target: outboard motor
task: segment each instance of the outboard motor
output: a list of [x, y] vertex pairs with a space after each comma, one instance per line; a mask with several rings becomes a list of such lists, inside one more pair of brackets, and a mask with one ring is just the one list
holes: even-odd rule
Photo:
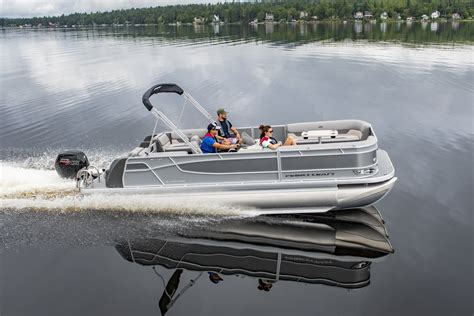
[[56, 171], [60, 177], [65, 178], [69, 178], [74, 179], [76, 176], [79, 170], [89, 167], [89, 162], [87, 157], [82, 151], [76, 150], [70, 150], [60, 153], [57, 157], [55, 163], [55, 167]]

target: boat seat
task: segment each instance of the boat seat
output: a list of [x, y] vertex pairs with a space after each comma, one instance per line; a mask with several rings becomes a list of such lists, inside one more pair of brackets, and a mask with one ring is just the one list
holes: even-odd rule
[[242, 144], [248, 147], [256, 144], [256, 141], [247, 133], [246, 132], [242, 132], [241, 134], [242, 140]]
[[191, 143], [197, 147], [198, 149], [198, 154], [202, 154], [202, 152], [200, 148], [201, 140], [199, 137], [200, 136], [196, 136], [198, 137], [198, 140], [194, 139], [195, 140], [191, 139]]
[[260, 145], [259, 141], [261, 140], [257, 139], [254, 139], [253, 141], [253, 145], [248, 146], [244, 147], [240, 148], [246, 152], [249, 151], [262, 151], [265, 149]]
[[[366, 140], [371, 134], [371, 129], [370, 124], [362, 121], [352, 120], [345, 120], [341, 121], [335, 121], [315, 122], [293, 123], [287, 124], [286, 129], [289, 137], [292, 133], [297, 136], [301, 134], [303, 131], [307, 131], [323, 129], [328, 130], [338, 130], [339, 134], [346, 134], [359, 137], [359, 140]], [[343, 141], [348, 141], [342, 139], [349, 139], [345, 137], [340, 140]]]
[[361, 131], [353, 129], [351, 129], [345, 134], [349, 136], [355, 137], [359, 140], [361, 140], [363, 135], [363, 133]]
[[128, 153], [128, 157], [133, 157], [138, 156], [147, 149], [143, 147], [137, 147], [135, 148]]
[[170, 144], [170, 139], [168, 135], [164, 133], [163, 133], [154, 137], [153, 139], [158, 141], [160, 144], [160, 145], [164, 147]]
[[162, 133], [153, 138], [154, 141], [155, 139], [154, 145], [156, 146], [155, 151], [158, 152], [162, 152], [167, 151], [167, 147], [168, 149], [171, 145], [171, 141], [168, 135], [164, 133]]
[[152, 138], [151, 142], [152, 142], [151, 148], [150, 152], [164, 152], [170, 145], [171, 147], [171, 142], [169, 137], [167, 134], [163, 133], [159, 134]]
[[[185, 151], [189, 153], [193, 153], [191, 147], [183, 142], [172, 142], [171, 138], [165, 132], [154, 137], [152, 140], [151, 152], [168, 152]], [[199, 150], [200, 144], [200, 137], [196, 135], [192, 137], [191, 142], [195, 144]], [[134, 149], [132, 153], [137, 155], [141, 153]]]
[[[183, 142], [176, 143], [172, 143], [168, 135], [166, 134], [161, 134], [153, 138], [152, 152], [168, 152], [185, 151], [189, 153], [193, 153], [191, 147]], [[191, 142], [195, 144], [198, 149], [200, 146], [200, 137], [196, 135], [191, 138]]]
[[255, 144], [250, 146], [240, 149], [246, 152], [249, 151], [262, 151], [265, 149], [259, 144]]
[[[358, 130], [353, 129], [349, 129], [346, 133], [339, 133], [335, 138], [327, 137], [322, 137], [321, 140], [322, 143], [346, 142], [357, 141], [361, 140], [362, 136], [362, 132]], [[301, 133], [297, 133], [300, 135], [298, 135], [295, 133], [288, 133], [288, 137], [292, 137], [298, 141], [298, 139], [302, 139]], [[315, 140], [315, 143], [317, 143], [317, 140]]]
[[201, 137], [197, 135], [193, 135], [190, 139], [190, 142], [195, 143], [198, 145], [199, 148], [201, 144]]
[[165, 148], [165, 152], [183, 151], [188, 151], [186, 152], [192, 153], [191, 147], [188, 145], [184, 143], [180, 143], [178, 144], [171, 144]]
[[[193, 137], [197, 135], [200, 138], [204, 137], [204, 136], [207, 132], [207, 130], [205, 129], [190, 129], [181, 131], [190, 139]], [[180, 138], [176, 132], [171, 132], [171, 143], [175, 144], [182, 143], [183, 143], [182, 139]]]

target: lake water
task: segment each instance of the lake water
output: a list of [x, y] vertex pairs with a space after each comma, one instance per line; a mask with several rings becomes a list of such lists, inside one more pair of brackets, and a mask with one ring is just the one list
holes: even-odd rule
[[[161, 82], [175, 82], [187, 90], [210, 111], [225, 105], [233, 123], [240, 126], [354, 118], [371, 122], [378, 137], [380, 147], [387, 150], [394, 164], [398, 181], [391, 193], [377, 205], [384, 218], [395, 253], [373, 261], [370, 270], [370, 283], [353, 290], [340, 286], [279, 280], [269, 292], [257, 290], [257, 279], [240, 272], [225, 275], [219, 284], [210, 283], [207, 274], [181, 295], [166, 315], [382, 315], [472, 315], [473, 311], [473, 102], [473, 47], [474, 23], [415, 23], [282, 25], [199, 27], [145, 27], [78, 29], [0, 29], [0, 153], [1, 157], [0, 244], [0, 315], [128, 315], [160, 314], [159, 302], [164, 286], [158, 274], [171, 279], [174, 270], [157, 265], [155, 269], [125, 260], [117, 249], [139, 245], [138, 240], [168, 240], [234, 221], [255, 221], [251, 213], [242, 215], [235, 211], [204, 206], [189, 210], [171, 207], [137, 197], [109, 200], [100, 197], [77, 199], [70, 194], [75, 184], [57, 178], [52, 165], [57, 153], [70, 147], [84, 150], [93, 164], [105, 166], [116, 156], [133, 148], [153, 130], [154, 120], [141, 104], [141, 94], [152, 85]], [[188, 268], [181, 276], [181, 289], [199, 274]], [[192, 114], [184, 123], [194, 123]], [[192, 245], [190, 252], [199, 250]]]

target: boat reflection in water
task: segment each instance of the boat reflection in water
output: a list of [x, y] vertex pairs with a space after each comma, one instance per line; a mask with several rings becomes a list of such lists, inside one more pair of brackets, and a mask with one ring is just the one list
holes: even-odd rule
[[[198, 281], [205, 282], [220, 283], [227, 275], [237, 275], [255, 278], [256, 290], [268, 291], [279, 282], [297, 282], [319, 284], [349, 288], [360, 288], [370, 284], [370, 266], [373, 261], [393, 252], [382, 218], [374, 206], [360, 209], [347, 210], [313, 215], [297, 215], [274, 217], [260, 217], [249, 219], [229, 220], [201, 230], [193, 230], [183, 235], [168, 237], [127, 240], [117, 244], [116, 249], [126, 260], [145, 266], [152, 266], [153, 271], [163, 282], [164, 290], [159, 302], [159, 307], [163, 315], [173, 306], [182, 295]], [[158, 271], [157, 266], [174, 270], [172, 276], [166, 280]], [[197, 272], [196, 276], [189, 281], [180, 280], [184, 270]]]

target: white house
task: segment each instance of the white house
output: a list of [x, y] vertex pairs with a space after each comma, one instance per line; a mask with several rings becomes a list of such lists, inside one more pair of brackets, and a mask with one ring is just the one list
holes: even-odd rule
[[373, 17], [372, 13], [368, 11], [365, 11], [364, 14], [364, 18], [369, 20], [370, 19], [374, 18]]
[[215, 15], [214, 13], [213, 18], [213, 23], [220, 23], [220, 19], [219, 15]]
[[433, 11], [435, 12], [431, 13], [431, 19], [438, 19], [440, 16], [440, 12], [438, 11]]
[[459, 13], [453, 13], [452, 16], [453, 21], [454, 20], [461, 19], [461, 17]]
[[429, 17], [425, 14], [424, 13], [421, 17], [422, 20], [425, 21], [429, 19]]
[[363, 19], [364, 15], [363, 14], [361, 11], [357, 11], [354, 15], [354, 18], [358, 20]]
[[265, 20], [265, 21], [269, 22], [273, 22], [274, 18], [273, 14], [269, 13], [266, 13]]
[[300, 11], [299, 18], [302, 19], [306, 18], [308, 17], [308, 13], [304, 11]]
[[380, 16], [380, 17], [382, 20], [386, 20], [388, 17], [388, 13], [384, 11]]
[[204, 19], [200, 18], [194, 17], [194, 22], [192, 23], [197, 24], [202, 24], [204, 23]]

